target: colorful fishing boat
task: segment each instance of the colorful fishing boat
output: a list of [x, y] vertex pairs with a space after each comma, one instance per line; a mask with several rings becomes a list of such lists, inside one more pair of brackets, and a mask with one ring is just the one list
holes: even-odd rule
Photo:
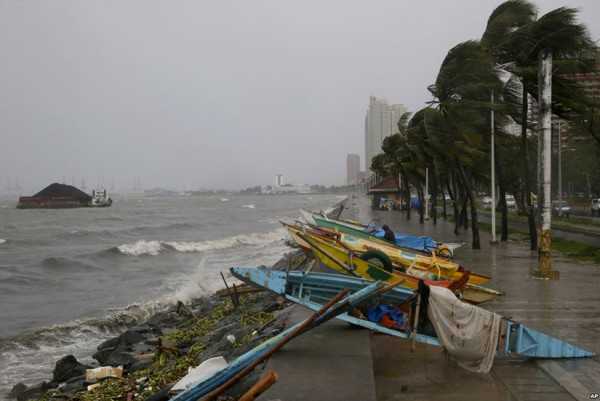
[[[452, 256], [454, 250], [460, 245], [454, 244], [439, 243], [429, 237], [417, 236], [401, 233], [395, 233], [396, 239], [396, 246], [406, 250], [410, 250], [414, 252], [420, 252], [426, 255], [430, 255], [434, 254], [440, 257], [448, 258]], [[381, 229], [371, 228], [368, 226], [351, 222], [346, 220], [340, 220], [326, 217], [316, 214], [312, 214], [309, 223], [314, 222], [315, 225], [322, 228], [327, 228], [353, 235], [358, 238], [389, 243], [383, 240], [383, 233]], [[306, 214], [302, 214], [306, 220]]]
[[[294, 271], [275, 271], [263, 267], [255, 268], [233, 267], [230, 272], [237, 278], [247, 283], [264, 288], [282, 296], [291, 301], [316, 311], [341, 289], [346, 288], [353, 292], [370, 285], [369, 281], [362, 278], [336, 274]], [[498, 339], [495, 351], [497, 357], [555, 358], [578, 358], [595, 356], [592, 352], [553, 337], [507, 318], [502, 318], [498, 327]], [[428, 335], [416, 332], [414, 327], [402, 329], [392, 328], [370, 320], [347, 313], [337, 315], [338, 319], [382, 333], [405, 339], [411, 338], [418, 342], [440, 347], [440, 339], [437, 334]], [[378, 298], [380, 303], [391, 305], [400, 305], [411, 301], [414, 296], [413, 290], [401, 284]], [[478, 308], [472, 304], [469, 308]]]
[[[445, 258], [436, 257], [435, 255], [429, 256], [422, 255], [414, 252], [409, 252], [384, 241], [375, 241], [368, 239], [359, 238], [352, 235], [341, 232], [336, 233], [326, 228], [313, 228], [304, 226], [281, 223], [287, 228], [290, 235], [298, 244], [304, 248], [310, 247], [296, 233], [307, 233], [323, 237], [328, 237], [337, 241], [344, 247], [349, 249], [356, 253], [361, 254], [371, 251], [377, 251], [383, 253], [383, 258], [389, 258], [389, 261], [410, 274], [416, 275], [422, 278], [429, 274], [429, 279], [440, 279], [457, 280], [462, 276], [464, 269], [459, 264]], [[470, 272], [468, 283], [474, 285], [480, 286], [488, 282], [491, 278], [485, 275], [473, 272]]]
[[346, 274], [371, 280], [379, 280], [389, 282], [394, 282], [400, 279], [404, 280], [403, 286], [413, 289], [417, 288], [419, 279], [431, 280], [432, 284], [447, 287], [459, 292], [462, 299], [473, 304], [478, 304], [490, 301], [503, 294], [499, 291], [481, 286], [468, 283], [470, 272], [457, 272], [453, 279], [448, 280], [440, 279], [429, 273], [416, 270], [407, 273], [398, 270], [390, 271], [361, 258], [350, 249], [346, 248], [327, 238], [305, 233], [296, 232], [294, 236], [301, 240], [304, 246], [308, 246], [315, 256], [322, 264], [339, 273]]

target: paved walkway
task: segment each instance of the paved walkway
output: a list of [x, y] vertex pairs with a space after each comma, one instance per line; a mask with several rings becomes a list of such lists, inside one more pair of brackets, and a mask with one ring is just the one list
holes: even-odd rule
[[[332, 320], [293, 340], [271, 358], [267, 367], [275, 370], [279, 376], [279, 381], [258, 399], [260, 400], [305, 401], [376, 401], [375, 385], [371, 352], [369, 331], [353, 327], [339, 320]], [[305, 308], [294, 306], [289, 320], [292, 325], [311, 315]]]
[[[408, 223], [400, 212], [371, 211], [367, 200], [363, 196], [349, 201], [350, 212], [356, 214], [361, 221], [376, 221], [389, 224], [392, 229], [417, 235], [429, 235], [439, 240], [454, 242], [464, 240], [468, 244], [456, 251], [456, 259], [468, 269], [493, 276], [489, 285], [502, 290], [507, 294], [492, 303], [486, 304], [485, 308], [520, 321], [547, 333], [600, 353], [600, 266], [578, 262], [555, 255], [554, 268], [560, 271], [561, 280], [547, 281], [532, 279], [530, 273], [537, 265], [537, 254], [530, 252], [525, 243], [513, 242], [490, 246], [488, 233], [481, 232], [482, 250], [470, 250], [470, 231], [455, 238], [452, 225], [439, 220], [437, 226], [430, 222], [420, 225], [416, 212]], [[406, 345], [392, 339], [381, 339], [374, 337], [373, 348], [378, 400], [423, 399], [482, 399], [483, 394], [489, 394], [489, 399], [550, 400], [589, 399], [589, 392], [600, 392], [600, 357], [583, 360], [561, 360], [546, 362], [497, 362], [489, 377], [477, 378], [456, 367], [434, 351], [422, 350], [414, 354], [406, 354]], [[399, 374], [392, 380], [389, 373], [397, 366], [412, 375]], [[399, 391], [404, 384], [407, 391]]]
[[[467, 401], [476, 400], [559, 401], [588, 400], [591, 392], [600, 392], [600, 358], [544, 361], [496, 360], [490, 375], [474, 374], [461, 369], [438, 348], [419, 344], [413, 353], [407, 341], [355, 328], [338, 321], [331, 321], [294, 340], [272, 358], [268, 365], [279, 373], [279, 381], [258, 399], [290, 401], [300, 400], [323, 401], [339, 400], [350, 401], [390, 400]], [[560, 281], [544, 281], [532, 279], [529, 274], [536, 266], [536, 255], [528, 250], [526, 243], [512, 242], [490, 246], [488, 233], [481, 232], [482, 250], [473, 251], [468, 244], [457, 251], [456, 259], [469, 269], [493, 276], [490, 286], [503, 290], [506, 294], [485, 307], [558, 337], [600, 353], [600, 266], [576, 262], [557, 256], [553, 263], [561, 275]], [[396, 212], [372, 212], [365, 197], [349, 200], [344, 216], [390, 224], [393, 229], [418, 235], [430, 235], [439, 240], [470, 242], [470, 232], [455, 238], [452, 225], [441, 221], [434, 227], [432, 223], [420, 224], [415, 213], [411, 222], [406, 222], [403, 214]], [[308, 312], [295, 306], [289, 320], [296, 322], [308, 316]]]

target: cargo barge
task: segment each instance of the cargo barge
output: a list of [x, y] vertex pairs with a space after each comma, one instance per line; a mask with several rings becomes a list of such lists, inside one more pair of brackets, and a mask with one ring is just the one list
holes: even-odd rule
[[91, 207], [108, 207], [112, 205], [112, 199], [108, 197], [106, 190], [99, 190], [93, 191], [92, 196], [84, 192], [73, 186], [57, 183], [53, 183], [36, 194], [32, 196], [24, 196], [19, 198], [17, 208], [22, 209], [57, 209], [68, 208]]

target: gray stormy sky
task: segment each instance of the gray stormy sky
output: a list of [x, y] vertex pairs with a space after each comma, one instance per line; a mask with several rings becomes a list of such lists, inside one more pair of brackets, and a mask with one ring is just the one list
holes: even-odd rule
[[[369, 95], [383, 96], [393, 103], [403, 103], [413, 111], [429, 99], [426, 87], [431, 84], [448, 49], [462, 41], [481, 37], [488, 15], [502, 0], [340, 1], [241, 1], [62, 1], [0, 0], [0, 187], [16, 177], [31, 191], [53, 180], [85, 178], [88, 186], [114, 179], [117, 187], [131, 186], [137, 175], [145, 187], [158, 185], [176, 188], [233, 188], [273, 182], [273, 174], [282, 172], [290, 182], [341, 184], [345, 178], [345, 156], [351, 151], [364, 156], [364, 117]], [[536, 2], [542, 12], [563, 5], [578, 7], [595, 40], [600, 36], [600, 0], [545, 0]]]

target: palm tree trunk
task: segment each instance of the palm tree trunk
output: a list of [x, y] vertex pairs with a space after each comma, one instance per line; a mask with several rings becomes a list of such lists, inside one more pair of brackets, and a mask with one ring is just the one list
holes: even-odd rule
[[466, 196], [470, 204], [471, 217], [472, 239], [472, 249], [481, 249], [478, 223], [478, 218], [477, 209], [475, 203], [475, 197], [473, 192], [473, 188], [461, 165], [459, 165], [459, 171], [461, 175]]
[[443, 184], [440, 185], [442, 195], [443, 217], [444, 220], [447, 220], [447, 210], [446, 193], [445, 193]]
[[506, 200], [506, 192], [502, 180], [499, 180], [499, 192], [500, 198], [499, 203], [501, 214], [501, 241], [503, 242], [507, 241], [508, 237], [508, 215], [507, 217], [508, 210]]
[[406, 220], [410, 220], [411, 218], [411, 200], [410, 187], [407, 174], [404, 172], [402, 172], [402, 179], [404, 183], [405, 196], [406, 204]]
[[418, 192], [419, 205], [418, 209], [419, 215], [419, 220], [420, 224], [424, 224], [424, 196], [422, 186], [419, 184], [417, 192]]
[[537, 250], [538, 243], [534, 211], [531, 195], [531, 184], [529, 166], [530, 166], [527, 134], [528, 122], [528, 95], [527, 86], [524, 80], [523, 84], [522, 107], [522, 126], [521, 135], [523, 168], [523, 172], [525, 188], [524, 188], [526, 204], [526, 212], [528, 220], [528, 225], [530, 241], [530, 250]]
[[463, 188], [461, 192], [462, 203], [461, 218], [461, 222], [463, 226], [464, 230], [468, 230], [469, 226], [469, 221], [467, 213], [468, 211], [468, 203], [469, 199], [465, 189]]
[[[499, 195], [499, 204], [501, 215], [501, 241], [503, 242], [507, 241], [508, 237], [508, 218], [507, 213], [508, 211], [506, 201], [506, 194], [505, 181], [503, 173], [502, 165], [499, 161], [499, 153], [497, 150], [495, 153], [495, 161], [496, 171], [498, 179]], [[496, 205], [492, 205], [492, 207], [496, 207]]]
[[433, 224], [436, 225], [437, 223], [437, 203], [438, 185], [437, 168], [436, 170], [435, 165], [432, 165], [432, 185], [433, 183], [431, 198], [432, 198], [431, 205], [431, 213], [433, 220]]
[[459, 234], [459, 223], [458, 218], [459, 214], [458, 209], [458, 204], [457, 193], [456, 191], [452, 189], [452, 187], [450, 183], [450, 177], [448, 177], [447, 185], [447, 189], [450, 196], [452, 200], [453, 211], [454, 225], [454, 234], [457, 235]]

